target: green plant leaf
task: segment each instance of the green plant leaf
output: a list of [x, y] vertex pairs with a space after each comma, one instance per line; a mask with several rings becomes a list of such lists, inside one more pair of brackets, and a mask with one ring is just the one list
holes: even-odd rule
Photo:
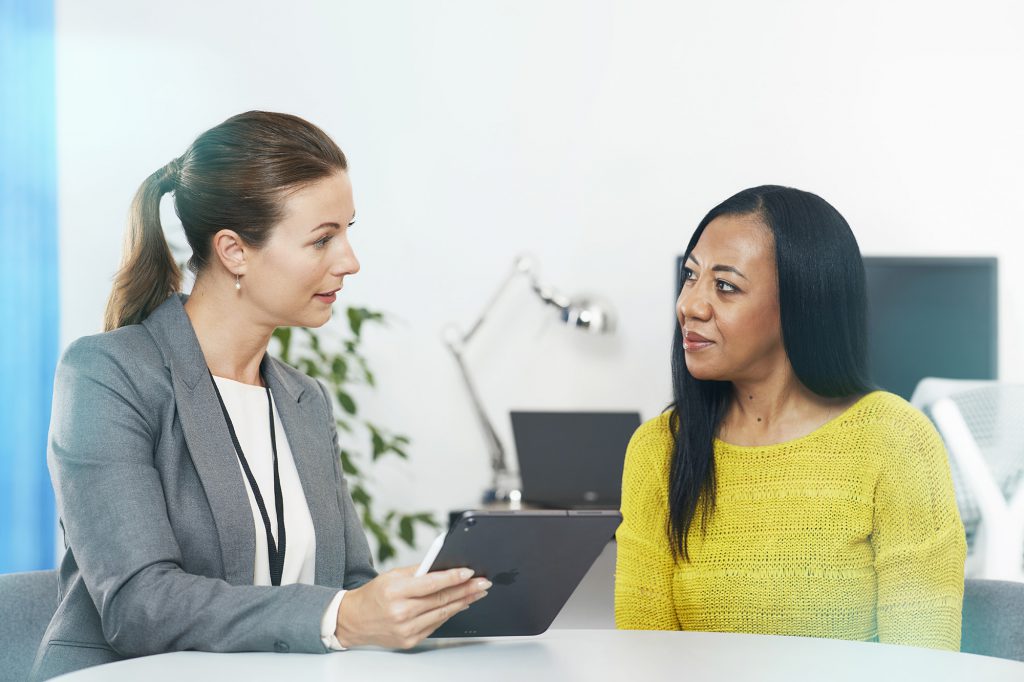
[[351, 476], [358, 476], [361, 474], [357, 466], [353, 463], [351, 454], [345, 450], [341, 450], [340, 459], [344, 474]]
[[371, 429], [371, 438], [373, 450], [372, 459], [375, 461], [389, 450], [381, 434], [375, 429]]
[[302, 358], [300, 361], [302, 371], [312, 378], [321, 378], [322, 374], [320, 370], [320, 366], [313, 360], [309, 358]]
[[290, 352], [290, 346], [292, 334], [292, 327], [277, 327], [273, 333], [273, 337], [277, 339], [279, 343], [279, 359], [286, 363], [290, 364], [289, 358]]
[[379, 545], [377, 559], [382, 564], [395, 556], [396, 552], [392, 544], [385, 534], [384, 536], [378, 538]]
[[352, 332], [357, 338], [361, 336], [362, 327], [363, 323], [368, 321], [375, 322], [382, 322], [384, 318], [383, 314], [360, 307], [348, 307], [347, 314], [350, 328]]
[[[351, 489], [351, 496], [355, 504], [358, 504], [368, 509], [371, 503], [371, 497], [362, 486], [357, 484]], [[368, 512], [366, 519], [370, 519]]]
[[411, 515], [411, 518], [415, 519], [417, 522], [435, 528], [440, 528], [439, 521], [435, 520], [432, 514], [427, 512], [423, 512]]
[[414, 547], [415, 531], [414, 532], [413, 519], [409, 516], [402, 516], [399, 521], [399, 538], [410, 547]]
[[340, 405], [348, 414], [355, 415], [357, 410], [356, 404], [351, 396], [343, 390], [339, 388], [336, 392], [336, 396]]
[[331, 371], [333, 382], [338, 385], [343, 384], [347, 380], [348, 366], [343, 357], [339, 355], [333, 357], [331, 364]]

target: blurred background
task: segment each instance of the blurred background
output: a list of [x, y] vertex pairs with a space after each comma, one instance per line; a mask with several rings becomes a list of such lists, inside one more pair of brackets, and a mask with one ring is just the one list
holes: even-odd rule
[[[1024, 382], [1024, 290], [1016, 274], [1024, 270], [1024, 91], [1024, 5], [1013, 0], [820, 2], [811, 0], [691, 2], [652, 0], [288, 2], [184, 0], [161, 6], [124, 0], [0, 2], [0, 301], [5, 322], [0, 350], [0, 573], [53, 567], [59, 542], [45, 457], [53, 368], [61, 351], [77, 337], [99, 332], [132, 194], [147, 175], [183, 152], [198, 134], [235, 113], [259, 108], [299, 114], [326, 129], [349, 156], [358, 217], [351, 238], [363, 270], [348, 281], [339, 303], [383, 311], [389, 324], [365, 329], [363, 349], [378, 387], [353, 389], [362, 415], [409, 437], [408, 460], [383, 456], [373, 467], [370, 485], [381, 504], [438, 515], [476, 505], [491, 476], [486, 444], [441, 331], [447, 324], [469, 328], [521, 253], [532, 254], [539, 278], [568, 294], [595, 293], [617, 312], [617, 330], [610, 336], [580, 335], [536, 301], [525, 278], [513, 279], [464, 353], [483, 403], [515, 466], [510, 410], [631, 410], [652, 418], [671, 401], [669, 367], [677, 257], [707, 210], [739, 189], [771, 182], [821, 194], [848, 219], [866, 256], [986, 258], [998, 289], [997, 300], [960, 299], [940, 286], [921, 295], [939, 311], [928, 319], [940, 329], [991, 303], [983, 328], [955, 334], [958, 353], [992, 352], [990, 379]], [[395, 563], [416, 563], [432, 534], [420, 531], [411, 545], [399, 544]], [[871, 330], [913, 356], [922, 349], [903, 343], [893, 320]], [[168, 201], [164, 226], [173, 239], [178, 226]]]

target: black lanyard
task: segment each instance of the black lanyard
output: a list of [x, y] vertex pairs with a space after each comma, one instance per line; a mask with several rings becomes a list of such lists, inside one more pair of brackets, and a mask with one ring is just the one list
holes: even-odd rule
[[274, 586], [280, 586], [286, 550], [286, 537], [283, 510], [283, 499], [280, 482], [272, 400], [269, 387], [265, 387], [268, 402], [271, 446], [272, 445], [275, 501], [279, 542], [275, 543], [267, 510], [258, 485], [245, 457], [239, 442], [229, 414], [211, 371], [209, 372], [237, 455], [249, 483], [265, 526], [271, 582]]

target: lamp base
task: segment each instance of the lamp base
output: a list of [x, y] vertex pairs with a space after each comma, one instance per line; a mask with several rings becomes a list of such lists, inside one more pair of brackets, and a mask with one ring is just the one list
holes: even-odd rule
[[482, 497], [483, 505], [507, 505], [510, 510], [517, 510], [521, 508], [522, 494], [518, 476], [508, 471], [495, 471], [493, 478], [493, 485], [485, 490]]

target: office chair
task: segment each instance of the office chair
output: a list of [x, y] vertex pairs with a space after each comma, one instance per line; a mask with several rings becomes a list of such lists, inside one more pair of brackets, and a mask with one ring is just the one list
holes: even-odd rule
[[958, 470], [965, 490], [970, 493], [979, 513], [978, 537], [975, 546], [979, 561], [974, 577], [1002, 580], [1024, 581], [1024, 385], [994, 384], [953, 394], [930, 405], [930, 413]]
[[1007, 581], [975, 579], [967, 579], [965, 583], [963, 610], [961, 652], [1024, 661], [1024, 583]]
[[21, 682], [28, 678], [41, 639], [57, 607], [58, 591], [57, 571], [50, 570], [0, 575], [0, 644], [0, 682]]
[[[980, 570], [980, 557], [976, 549], [976, 542], [981, 514], [973, 494], [966, 484], [955, 460], [951, 455], [949, 462], [958, 507], [965, 530], [968, 549], [968, 555], [965, 570], [967, 577], [976, 577]], [[934, 423], [934, 418], [931, 412], [931, 406], [941, 399], [976, 388], [998, 384], [991, 380], [973, 380], [927, 377], [919, 381], [910, 399], [911, 405], [925, 413]]]

